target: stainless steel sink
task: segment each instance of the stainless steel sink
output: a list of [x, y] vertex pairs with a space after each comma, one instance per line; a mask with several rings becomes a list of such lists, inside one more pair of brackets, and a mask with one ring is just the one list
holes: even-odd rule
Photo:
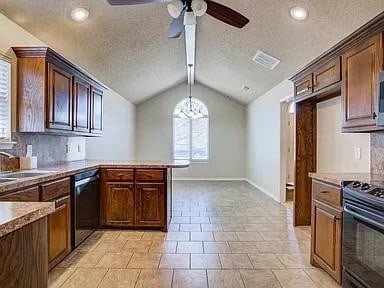
[[0, 178], [0, 184], [3, 183], [14, 181], [17, 179], [12, 179]]
[[[37, 172], [37, 171], [30, 172], [24, 171], [19, 171], [21, 172], [16, 172], [8, 173], [0, 175], [0, 180], [14, 180], [24, 178], [40, 176], [51, 173], [50, 171], [41, 171]], [[8, 181], [3, 181], [6, 182]]]

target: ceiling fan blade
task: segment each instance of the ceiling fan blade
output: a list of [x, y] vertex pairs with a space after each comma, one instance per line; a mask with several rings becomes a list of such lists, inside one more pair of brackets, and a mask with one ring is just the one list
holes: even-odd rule
[[117, 5], [135, 5], [140, 4], [157, 3], [162, 3], [171, 2], [174, 0], [107, 0], [109, 4], [114, 6]]
[[185, 10], [183, 10], [179, 17], [173, 20], [170, 25], [168, 33], [168, 38], [179, 38], [182, 34], [183, 33], [185, 28], [184, 25], [184, 18]]
[[207, 11], [206, 13], [215, 18], [225, 23], [233, 26], [238, 28], [242, 28], [249, 23], [249, 19], [239, 13], [235, 11], [230, 8], [216, 2], [208, 0], [205, 0], [207, 4]]

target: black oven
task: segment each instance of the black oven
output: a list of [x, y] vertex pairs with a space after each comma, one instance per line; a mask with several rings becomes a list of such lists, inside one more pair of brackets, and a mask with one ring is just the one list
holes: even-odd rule
[[343, 229], [343, 287], [374, 288], [384, 287], [384, 206], [374, 199], [369, 193], [375, 191], [370, 187], [366, 193], [360, 193], [348, 188], [344, 188], [344, 206]]
[[378, 117], [377, 124], [380, 125], [384, 125], [384, 72], [380, 72], [379, 74], [378, 93], [379, 97], [378, 106]]

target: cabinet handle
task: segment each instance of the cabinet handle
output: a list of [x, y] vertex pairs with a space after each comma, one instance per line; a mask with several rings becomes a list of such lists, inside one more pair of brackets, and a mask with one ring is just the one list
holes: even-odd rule
[[330, 192], [326, 191], [320, 191], [321, 194], [328, 194]]
[[372, 116], [373, 119], [376, 119], [377, 118], [377, 114], [374, 112]]

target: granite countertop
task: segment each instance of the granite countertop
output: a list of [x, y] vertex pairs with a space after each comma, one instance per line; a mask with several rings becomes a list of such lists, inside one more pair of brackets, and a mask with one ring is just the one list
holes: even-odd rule
[[0, 183], [0, 196], [13, 190], [17, 190], [22, 188], [57, 179], [70, 176], [90, 169], [105, 168], [135, 168], [164, 169], [168, 168], [172, 169], [179, 168], [186, 168], [190, 166], [189, 161], [180, 160], [164, 161], [139, 161], [105, 160], [83, 160], [79, 161], [75, 161], [41, 168], [37, 171], [46, 172], [34, 177], [23, 178], [8, 182]]
[[371, 184], [382, 182], [384, 181], [384, 175], [373, 174], [369, 173], [319, 173], [313, 172], [315, 173], [309, 173], [309, 177], [322, 181], [330, 183], [335, 185], [342, 186], [344, 182], [351, 181], [358, 181], [365, 182]]
[[52, 202], [0, 202], [0, 238], [12, 232], [17, 230], [26, 225], [46, 216], [51, 213], [55, 211], [55, 204]]

